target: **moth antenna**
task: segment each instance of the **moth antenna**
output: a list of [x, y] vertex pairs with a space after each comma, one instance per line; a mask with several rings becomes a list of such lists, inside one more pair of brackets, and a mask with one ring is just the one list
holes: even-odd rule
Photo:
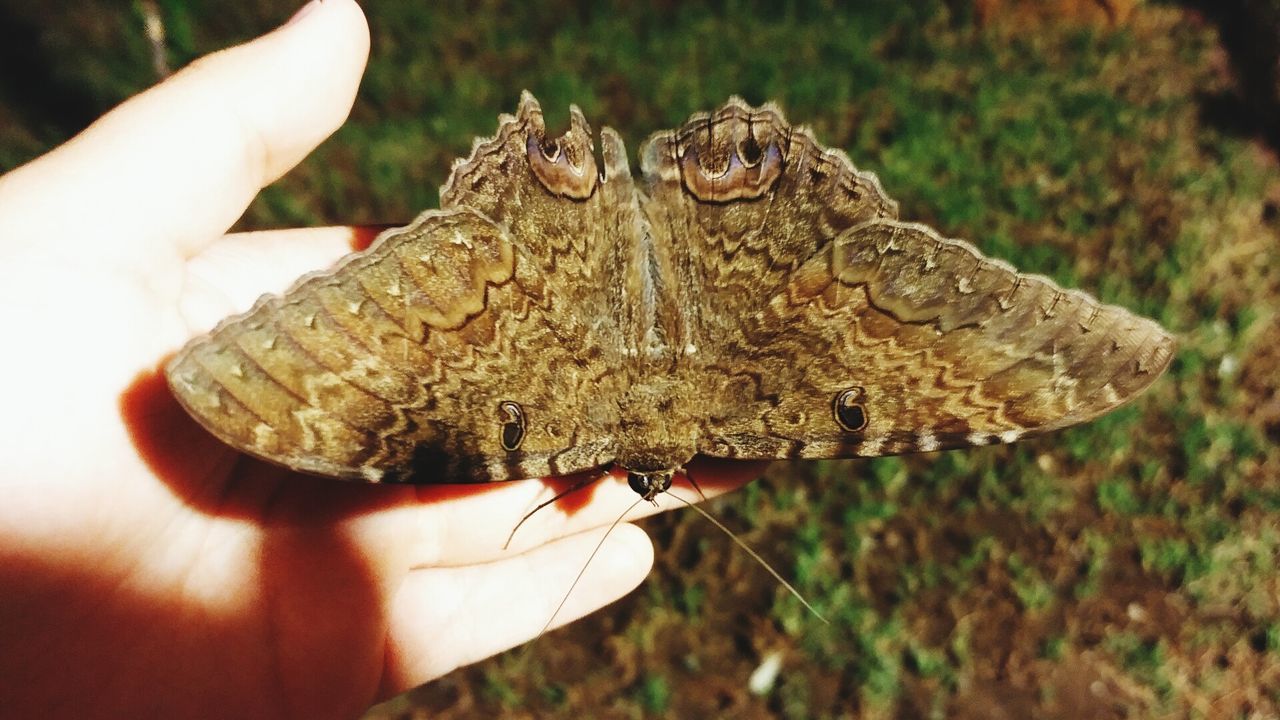
[[708, 499], [704, 492], [703, 492], [691, 473], [686, 468], [684, 472], [686, 478], [698, 494], [703, 502], [707, 501]]
[[507, 550], [519, 528], [531, 517], [540, 510], [602, 478], [607, 475], [607, 470], [599, 473], [585, 477], [550, 499], [539, 504], [524, 516], [513, 528], [507, 540], [503, 546], [503, 550]]
[[766, 561], [755, 551], [726, 526], [709, 513], [697, 505], [686, 500], [669, 491], [665, 494], [678, 500], [696, 511], [731, 538], [735, 543], [762, 566], [816, 617], [824, 623], [830, 625], [830, 622], [803, 597], [800, 592], [785, 579]]
[[534, 637], [533, 642], [542, 637], [550, 627], [566, 603], [592, 561], [608, 537], [627, 515], [644, 499], [639, 497], [612, 523], [596, 545], [549, 619], [540, 632]]

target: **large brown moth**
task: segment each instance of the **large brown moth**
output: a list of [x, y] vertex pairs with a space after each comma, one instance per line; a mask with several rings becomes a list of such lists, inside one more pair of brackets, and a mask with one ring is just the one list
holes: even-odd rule
[[651, 500], [694, 455], [754, 459], [867, 457], [1006, 442], [1088, 421], [1135, 397], [1161, 375], [1171, 360], [1175, 341], [1158, 324], [980, 254], [973, 246], [897, 218], [897, 208], [873, 174], [857, 170], [844, 153], [821, 146], [806, 128], [789, 126], [777, 106], [752, 107], [735, 98], [643, 143], [640, 178], [633, 177], [622, 141], [609, 127], [600, 131], [598, 156], [592, 131], [576, 107], [565, 134], [548, 138], [537, 101], [526, 92], [515, 117], [503, 115], [496, 136], [476, 141], [470, 157], [455, 164], [435, 209], [326, 271], [307, 275], [282, 296], [270, 296], [190, 343], [168, 365], [169, 384], [185, 408], [217, 437], [245, 452], [306, 473], [372, 482], [471, 483], [566, 474], [613, 465], [625, 469], [636, 492]]

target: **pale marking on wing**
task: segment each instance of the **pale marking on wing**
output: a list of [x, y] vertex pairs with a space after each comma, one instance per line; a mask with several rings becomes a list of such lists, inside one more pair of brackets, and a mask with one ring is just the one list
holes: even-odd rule
[[312, 422], [314, 418], [323, 418], [328, 414], [316, 408], [310, 406], [297, 409], [291, 413], [302, 431], [301, 444], [304, 451], [311, 452], [317, 445], [317, 434]]
[[1102, 387], [1107, 399], [1108, 404], [1115, 404], [1119, 402], [1120, 396], [1112, 383], [1109, 382]]
[[327, 370], [311, 374], [303, 378], [303, 384], [304, 398], [309, 405], [318, 408], [323, 404], [321, 399], [325, 390], [351, 384], [341, 378], [338, 374], [331, 371]]
[[923, 430], [918, 432], [917, 437], [917, 448], [922, 452], [931, 452], [937, 450], [940, 446], [936, 435], [930, 430]]
[[265, 446], [270, 440], [275, 433], [275, 429], [263, 422], [258, 422], [253, 429], [254, 439], [259, 446]]
[[887, 436], [880, 435], [866, 438], [858, 447], [857, 454], [866, 457], [881, 456], [883, 448], [887, 441]]

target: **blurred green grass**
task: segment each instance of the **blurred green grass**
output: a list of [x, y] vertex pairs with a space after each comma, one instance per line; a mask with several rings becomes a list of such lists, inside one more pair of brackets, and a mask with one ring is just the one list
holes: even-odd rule
[[[405, 221], [435, 203], [451, 163], [529, 88], [542, 101], [551, 126], [564, 126], [571, 101], [597, 126], [611, 124], [634, 150], [645, 136], [738, 93], [753, 103], [771, 99], [880, 178], [907, 218], [928, 222], [1014, 264], [1155, 317], [1179, 335], [1181, 348], [1170, 374], [1134, 404], [1089, 425], [1010, 447], [874, 460], [777, 465], [765, 478], [712, 506], [833, 621], [824, 627], [713, 529], [690, 514], [674, 513], [646, 523], [659, 548], [658, 570], [642, 589], [603, 613], [545, 637], [534, 645], [456, 673], [374, 712], [380, 718], [430, 711], [434, 716], [977, 717], [1280, 716], [1280, 454], [1280, 337], [1276, 314], [1280, 292], [1280, 174], [1275, 149], [1208, 122], [1204, 101], [1235, 89], [1223, 46], [1203, 17], [1173, 5], [1141, 4], [1114, 27], [1065, 17], [1050, 23], [997, 14], [981, 25], [968, 3], [912, 0], [847, 7], [833, 2], [599, 3], [368, 3], [374, 51], [351, 121], [298, 169], [259, 196], [241, 227]], [[0, 168], [9, 168], [57, 143], [97, 113], [155, 80], [139, 4], [87, 3], [66, 14], [16, 5], [2, 11], [39, 31], [33, 44], [49, 84], [79, 101], [49, 105], [9, 84], [0, 105]], [[246, 5], [160, 1], [171, 66], [248, 37], [287, 17], [294, 3]], [[745, 679], [771, 651], [783, 652], [784, 669], [770, 694], [751, 695]]]

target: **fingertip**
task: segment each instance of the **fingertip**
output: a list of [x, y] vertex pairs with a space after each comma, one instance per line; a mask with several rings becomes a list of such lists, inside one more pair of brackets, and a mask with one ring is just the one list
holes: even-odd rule
[[631, 523], [622, 523], [615, 528], [608, 542], [603, 545], [597, 558], [612, 576], [608, 578], [602, 577], [596, 581], [603, 583], [603, 587], [610, 587], [620, 590], [611, 602], [627, 594], [642, 582], [652, 569], [655, 557], [655, 552], [652, 540], [644, 530]]
[[325, 0], [311, 6], [294, 21], [246, 43], [204, 56], [163, 82], [121, 104], [63, 146], [0, 179], [0, 204], [6, 205], [4, 235], [35, 236], [70, 245], [93, 256], [111, 255], [133, 265], [151, 267], [163, 245], [187, 254], [220, 236], [238, 219], [260, 188], [290, 169], [342, 124], [350, 111], [369, 52], [369, 25], [353, 0]]
[[[243, 111], [249, 114], [249, 125], [260, 129], [266, 140], [259, 188], [274, 181], [287, 172], [344, 123], [350, 112], [370, 51], [369, 26], [362, 10], [354, 0], [310, 0], [287, 22], [259, 39], [264, 48], [279, 43], [272, 56], [251, 57], [248, 53], [219, 71], [242, 74], [248, 70], [268, 71], [278, 75], [279, 82], [253, 83], [243, 101]], [[266, 67], [269, 62], [284, 63], [278, 68]], [[326, 102], [316, 103], [315, 98], [325, 98]], [[305, 114], [292, 108], [305, 108]]]
[[[350, 112], [369, 56], [370, 41], [367, 20], [354, 0], [313, 0], [283, 25], [251, 41], [201, 57], [152, 90], [136, 98], [142, 119], [164, 124], [169, 114], [193, 106], [202, 112], [176, 141], [175, 158], [190, 165], [191, 184], [174, 188], [179, 200], [191, 200], [194, 193], [212, 191], [226, 198], [223, 216], [207, 228], [215, 238], [236, 220], [259, 190], [289, 171], [344, 123]], [[218, 158], [228, 158], [233, 164], [218, 163]], [[159, 178], [137, 179], [141, 182], [157, 182]]]

